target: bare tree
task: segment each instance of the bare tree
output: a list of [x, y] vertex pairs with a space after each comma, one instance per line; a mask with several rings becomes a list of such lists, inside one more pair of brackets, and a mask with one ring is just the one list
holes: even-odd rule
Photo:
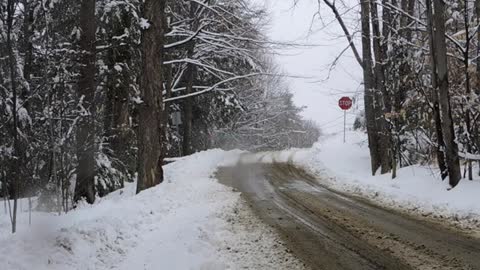
[[[384, 174], [390, 172], [392, 168], [391, 139], [390, 125], [384, 116], [392, 110], [389, 94], [386, 88], [385, 79], [385, 70], [384, 66], [386, 62], [386, 55], [385, 46], [382, 46], [382, 40], [385, 38], [381, 36], [380, 26], [382, 25], [378, 13], [377, 2], [371, 2], [371, 15], [373, 39], [373, 49], [375, 57], [374, 68], [375, 93], [374, 97], [375, 119], [377, 123], [377, 133], [379, 141], [379, 145], [378, 154], [380, 159], [381, 169], [381, 173]], [[384, 24], [383, 27], [387, 27]]]
[[450, 100], [448, 74], [448, 68], [445, 23], [445, 2], [441, 0], [433, 0], [434, 11], [432, 16], [433, 20], [434, 37], [433, 38], [435, 46], [433, 51], [436, 64], [437, 80], [438, 80], [437, 85], [439, 93], [439, 98], [440, 110], [442, 121], [442, 129], [444, 136], [447, 166], [448, 166], [449, 180], [451, 187], [455, 187], [459, 182], [461, 178], [461, 171], [458, 150], [458, 146], [455, 139], [455, 130], [454, 130]]
[[364, 92], [365, 112], [369, 146], [371, 161], [372, 174], [375, 175], [376, 172], [381, 165], [381, 162], [379, 152], [380, 145], [379, 145], [377, 124], [375, 120], [375, 93], [374, 84], [373, 63], [372, 52], [371, 35], [370, 18], [371, 10], [370, 12], [371, 4], [370, 0], [361, 0], [362, 49], [363, 60], [364, 88], [365, 88]]
[[363, 61], [355, 45], [355, 43], [353, 37], [343, 19], [342, 16], [336, 6], [336, 1], [324, 0], [323, 1], [331, 10], [334, 14], [337, 21], [341, 27], [349, 43], [351, 49], [354, 55], [356, 60], [359, 64], [359, 65], [363, 67]]
[[[437, 71], [436, 73], [437, 66], [435, 57], [432, 57], [431, 58], [431, 68], [432, 72], [431, 77], [432, 91], [431, 96], [433, 108], [433, 114], [436, 136], [437, 134], [437, 143], [435, 147], [435, 151], [437, 162], [438, 163], [442, 179], [445, 179], [448, 175], [448, 170], [447, 165], [445, 159], [445, 151], [444, 153], [445, 146], [442, 127], [440, 109], [439, 99], [437, 87], [438, 78], [437, 77]], [[426, 0], [427, 16], [429, 36], [429, 42], [430, 54], [433, 56], [435, 49], [433, 22], [432, 4], [431, 0]]]

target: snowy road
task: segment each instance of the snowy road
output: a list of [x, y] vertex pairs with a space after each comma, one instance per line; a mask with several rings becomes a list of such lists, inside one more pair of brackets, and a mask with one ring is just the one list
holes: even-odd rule
[[347, 196], [332, 191], [323, 187], [320, 180], [316, 179], [304, 171], [289, 164], [281, 163], [272, 164], [240, 164], [234, 167], [220, 168], [216, 175], [222, 183], [235, 187], [243, 193], [259, 216], [271, 225], [277, 228], [292, 251], [313, 269], [353, 269], [357, 270], [368, 269], [480, 269], [480, 240], [440, 226], [375, 206], [361, 199]]

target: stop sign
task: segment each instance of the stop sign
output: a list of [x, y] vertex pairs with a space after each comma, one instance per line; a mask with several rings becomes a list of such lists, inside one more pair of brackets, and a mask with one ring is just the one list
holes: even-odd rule
[[348, 110], [352, 107], [353, 101], [348, 97], [342, 97], [339, 101], [339, 107], [343, 110]]

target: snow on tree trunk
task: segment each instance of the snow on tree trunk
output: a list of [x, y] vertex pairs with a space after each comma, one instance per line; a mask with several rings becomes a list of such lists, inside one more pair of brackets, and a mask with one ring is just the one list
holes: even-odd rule
[[373, 65], [370, 26], [370, 0], [361, 0], [361, 14], [362, 36], [363, 72], [364, 78], [364, 96], [365, 108], [366, 122], [371, 161], [372, 173], [374, 176], [381, 164], [379, 153], [379, 147], [378, 132], [375, 113], [375, 93], [374, 84]]
[[445, 3], [441, 0], [433, 0], [434, 6], [433, 20], [434, 30], [434, 54], [436, 65], [437, 77], [438, 81], [437, 85], [439, 93], [439, 98], [440, 110], [442, 121], [442, 129], [444, 136], [447, 163], [449, 175], [449, 182], [451, 187], [455, 187], [461, 179], [461, 171], [458, 150], [458, 146], [455, 139], [455, 133], [452, 116], [450, 100], [448, 74], [447, 47], [445, 37]]

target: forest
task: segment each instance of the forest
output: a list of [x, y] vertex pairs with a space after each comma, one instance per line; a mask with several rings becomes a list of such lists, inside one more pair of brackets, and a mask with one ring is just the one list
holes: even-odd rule
[[320, 135], [315, 123], [304, 120], [299, 113], [303, 110], [294, 104], [289, 87], [272, 58], [273, 47], [280, 45], [270, 41], [263, 33], [267, 18], [264, 10], [246, 1], [214, 0], [104, 0], [1, 0], [0, 8], [0, 193], [8, 207], [12, 228], [15, 233], [18, 198], [25, 198], [38, 198], [36, 209], [61, 213], [74, 209], [79, 202], [94, 203], [95, 199], [123, 187], [125, 182], [137, 181], [137, 193], [162, 182], [164, 158], [184, 156], [209, 148], [240, 149], [258, 151], [311, 146]]
[[[319, 139], [320, 131], [316, 124], [300, 117], [302, 109], [294, 104], [292, 93], [282, 71], [274, 62], [275, 47], [297, 45], [274, 42], [267, 37], [268, 14], [264, 8], [247, 0], [103, 0], [1, 0], [0, 9], [0, 194], [8, 205], [14, 232], [18, 199], [38, 197], [37, 208], [49, 211], [67, 212], [83, 201], [89, 203], [123, 187], [125, 182], [136, 182], [138, 192], [163, 182], [164, 159], [185, 156], [210, 148], [242, 149], [256, 152], [310, 146]], [[354, 1], [318, 0], [318, 9], [330, 11], [341, 28], [346, 47], [343, 53], [350, 51], [363, 70], [363, 108], [353, 127], [367, 132], [372, 174], [390, 174], [396, 179], [398, 169], [415, 164], [434, 164], [453, 189], [462, 180], [472, 180], [480, 165], [480, 0], [364, 0]], [[344, 16], [348, 10], [359, 9], [353, 27]]]
[[341, 27], [356, 60], [363, 70], [364, 100], [364, 109], [355, 122], [356, 128], [363, 128], [367, 130], [372, 173], [391, 174], [394, 179], [398, 168], [421, 163], [425, 164], [436, 163], [443, 179], [447, 179], [452, 189], [464, 178], [472, 180], [475, 172], [475, 164], [480, 158], [480, 1], [434, 0], [417, 1], [413, 0], [384, 0], [380, 1], [362, 0], [358, 2], [360, 13], [358, 21], [360, 29], [351, 29], [344, 18], [344, 14], [352, 7], [341, 1], [322, 0], [321, 5], [335, 15], [335, 20]]

